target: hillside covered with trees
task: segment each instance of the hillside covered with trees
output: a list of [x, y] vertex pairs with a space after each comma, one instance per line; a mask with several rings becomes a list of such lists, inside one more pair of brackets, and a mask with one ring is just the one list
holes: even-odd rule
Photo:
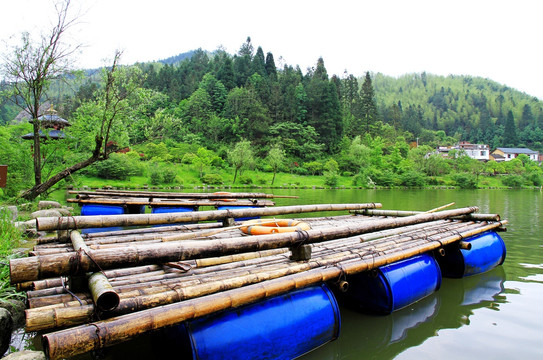
[[[285, 172], [302, 175], [325, 175], [326, 184], [335, 185], [338, 176], [349, 176], [355, 186], [423, 186], [428, 183], [441, 184], [434, 177], [463, 171], [477, 177], [483, 173], [494, 175], [513, 172], [501, 164], [502, 168], [487, 169], [483, 166], [425, 156], [436, 146], [453, 144], [459, 141], [488, 144], [492, 147], [527, 147], [543, 151], [543, 102], [535, 98], [487, 79], [462, 76], [439, 76], [428, 74], [410, 74], [397, 78], [367, 72], [361, 79], [345, 72], [342, 76], [327, 73], [324, 58], [317, 59], [315, 67], [303, 70], [293, 65], [277, 66], [274, 55], [256, 47], [248, 37], [234, 56], [220, 49], [210, 54], [200, 49], [157, 62], [135, 64], [140, 86], [125, 100], [130, 104], [113, 128], [110, 144], [124, 151], [101, 164], [96, 164], [81, 172], [90, 176], [119, 177], [145, 173], [154, 182], [173, 182], [158, 175], [167, 172], [161, 164], [169, 163], [190, 165], [197, 170], [203, 184], [231, 182], [219, 173], [229, 166], [243, 182], [250, 183], [254, 180], [241, 177], [243, 170], [250, 168], [268, 172]], [[92, 151], [93, 137], [91, 129], [96, 123], [98, 94], [104, 87], [97, 75], [55, 82], [49, 87], [48, 98], [63, 117], [71, 122], [66, 141], [47, 144], [50, 154], [55, 154], [43, 168], [50, 173], [63, 166], [65, 157], [82, 157]], [[25, 122], [15, 125], [11, 121], [19, 111], [5, 96], [0, 103], [2, 149], [0, 155], [3, 162], [9, 162], [23, 185], [26, 178], [23, 157], [30, 156], [30, 144], [19, 139], [29, 128]], [[532, 180], [517, 180], [522, 184], [540, 186], [541, 168]], [[150, 166], [145, 169], [130, 164], [149, 159]], [[25, 150], [10, 157], [16, 147]], [[2, 89], [8, 88], [10, 84], [2, 83]], [[519, 176], [527, 171], [516, 171]]]

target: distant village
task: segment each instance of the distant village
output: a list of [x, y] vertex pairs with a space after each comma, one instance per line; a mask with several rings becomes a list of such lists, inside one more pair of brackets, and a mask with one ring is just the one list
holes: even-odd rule
[[442, 147], [438, 147], [435, 152], [427, 155], [436, 154], [439, 154], [445, 157], [449, 157], [449, 152], [454, 151], [458, 154], [463, 154], [468, 156], [473, 159], [486, 162], [487, 161], [493, 160], [497, 162], [509, 161], [517, 157], [522, 154], [528, 156], [530, 160], [538, 162], [541, 164], [543, 161], [543, 154], [539, 154], [539, 152], [526, 148], [511, 148], [499, 147], [491, 152], [489, 145], [483, 144], [473, 144], [463, 141], [456, 146]]

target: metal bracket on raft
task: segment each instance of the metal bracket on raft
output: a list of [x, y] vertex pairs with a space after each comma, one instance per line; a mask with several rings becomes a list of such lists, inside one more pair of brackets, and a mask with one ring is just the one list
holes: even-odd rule
[[310, 245], [304, 244], [306, 245], [302, 245], [294, 247], [289, 248], [292, 254], [291, 253], [290, 259], [294, 261], [306, 261], [311, 259], [311, 256], [312, 250]]

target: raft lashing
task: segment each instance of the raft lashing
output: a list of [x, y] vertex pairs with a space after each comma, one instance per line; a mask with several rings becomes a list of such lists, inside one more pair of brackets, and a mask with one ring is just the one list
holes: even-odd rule
[[[476, 207], [430, 212], [404, 212], [379, 210], [381, 203], [362, 204], [327, 204], [265, 207], [171, 213], [101, 215], [36, 219], [38, 231], [59, 231], [58, 242], [38, 242], [30, 257], [10, 260], [11, 281], [27, 291], [26, 330], [41, 332], [44, 351], [50, 359], [61, 359], [109, 347], [145, 334], [151, 337], [156, 347], [168, 352], [172, 348], [192, 359], [289, 359], [300, 356], [338, 337], [340, 333], [340, 306], [344, 304], [377, 314], [391, 314], [431, 295], [440, 288], [442, 277], [475, 276], [503, 263], [506, 247], [497, 232], [508, 222], [493, 214], [474, 214]], [[103, 292], [118, 294], [118, 304], [114, 309], [102, 310], [94, 301]], [[246, 228], [259, 223], [263, 226], [289, 228], [287, 232], [249, 235]], [[131, 230], [78, 236], [77, 232], [90, 228], [129, 226]], [[85, 280], [89, 274], [100, 274], [105, 280], [105, 288], [95, 289]], [[59, 235], [70, 231], [73, 244]], [[313, 213], [325, 216], [301, 218], [300, 214]], [[241, 221], [233, 220], [260, 216], [261, 220]], [[155, 225], [171, 225], [180, 223], [188, 224], [168, 227], [148, 227]], [[285, 224], [303, 224], [303, 229]]]

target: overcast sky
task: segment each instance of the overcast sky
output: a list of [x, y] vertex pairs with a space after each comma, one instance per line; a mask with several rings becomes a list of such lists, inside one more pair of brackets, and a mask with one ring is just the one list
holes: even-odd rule
[[[231, 54], [235, 54], [249, 35], [255, 48], [261, 46], [265, 53], [272, 52], [279, 67], [281, 56], [286, 64], [300, 66], [303, 71], [315, 65], [319, 57], [323, 57], [329, 75], [343, 76], [344, 71], [359, 76], [368, 71], [394, 76], [423, 71], [439, 75], [468, 75], [485, 77], [543, 99], [543, 0], [537, 0], [338, 0], [323, 1], [319, 0], [271, 0], [267, 1], [249, 0], [72, 0], [73, 10], [81, 10], [80, 22], [70, 33], [74, 41], [86, 45], [78, 59], [81, 67], [97, 67], [105, 64], [104, 60], [112, 57], [115, 49], [124, 49], [123, 62], [128, 64], [161, 59], [199, 48], [212, 51], [221, 45]], [[50, 28], [55, 14], [52, 0], [0, 0], [0, 38], [4, 40], [23, 31], [34, 33]]]

